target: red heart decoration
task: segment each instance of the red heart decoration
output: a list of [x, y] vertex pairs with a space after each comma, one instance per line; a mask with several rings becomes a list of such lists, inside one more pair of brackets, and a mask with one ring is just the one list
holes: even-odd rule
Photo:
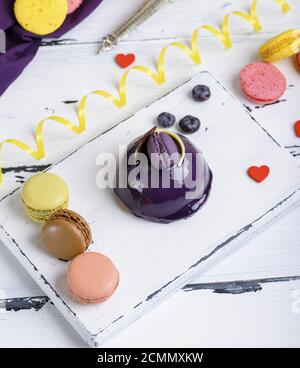
[[255, 166], [251, 166], [248, 170], [248, 175], [254, 180], [259, 183], [265, 180], [268, 176], [270, 172], [270, 168], [266, 165], [264, 165], [260, 167]]
[[295, 123], [294, 127], [295, 133], [297, 137], [300, 137], [300, 120], [299, 120]]
[[127, 68], [129, 66], [134, 63], [135, 59], [135, 55], [133, 54], [126, 54], [128, 55], [122, 54], [118, 54], [115, 56], [115, 60], [118, 65], [122, 68]]

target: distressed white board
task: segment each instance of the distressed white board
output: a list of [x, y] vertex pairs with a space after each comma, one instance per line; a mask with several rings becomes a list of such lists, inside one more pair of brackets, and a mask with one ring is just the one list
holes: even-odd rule
[[[90, 250], [105, 253], [114, 261], [121, 273], [121, 281], [118, 290], [110, 300], [98, 306], [81, 306], [69, 297], [65, 279], [67, 263], [54, 259], [41, 248], [39, 238], [40, 226], [29, 222], [23, 213], [19, 189], [0, 202], [0, 236], [8, 248], [23, 265], [63, 314], [86, 341], [93, 346], [99, 345], [192, 279], [234, 249], [239, 244], [296, 203], [300, 198], [300, 172], [294, 159], [253, 119], [242, 105], [217, 81], [208, 73], [204, 72], [112, 129], [90, 142], [50, 169], [65, 178], [70, 186], [70, 208], [86, 217], [93, 230], [94, 242]], [[202, 210], [188, 221], [182, 221], [167, 225], [151, 223], [133, 216], [118, 205], [111, 190], [98, 190], [95, 181], [97, 172], [96, 157], [100, 152], [112, 152], [117, 154], [119, 143], [126, 144], [152, 127], [155, 117], [162, 111], [170, 111], [179, 118], [187, 114], [198, 115], [202, 122], [201, 131], [191, 136], [191, 140], [202, 150], [214, 174], [214, 181], [210, 198]], [[247, 178], [246, 171], [249, 166], [267, 164], [272, 168], [269, 178], [260, 185]], [[190, 98], [190, 90], [198, 83], [208, 84], [212, 91], [212, 98], [204, 104], [197, 103]]]

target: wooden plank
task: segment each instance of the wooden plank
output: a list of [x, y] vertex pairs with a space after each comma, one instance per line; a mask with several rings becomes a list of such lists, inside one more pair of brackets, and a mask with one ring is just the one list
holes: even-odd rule
[[[150, 348], [215, 347], [299, 347], [299, 333], [300, 329], [299, 308], [299, 300], [300, 280], [293, 281], [279, 281], [271, 283], [261, 283], [261, 290], [247, 292], [242, 294], [216, 293], [211, 289], [186, 292], [180, 291], [133, 324], [103, 346], [105, 348]], [[0, 310], [0, 347], [85, 347], [81, 340], [53, 305], [47, 303], [38, 312], [33, 309], [5, 312]], [[19, 331], [26, 331], [26, 340], [23, 334]], [[159, 325], [159, 334], [156, 332]], [[213, 286], [218, 289], [218, 284]]]
[[[196, 283], [229, 282], [228, 281], [262, 278], [287, 277], [293, 275], [300, 275], [299, 271], [300, 253], [298, 240], [300, 236], [300, 230], [298, 225], [299, 217], [299, 205], [287, 214], [279, 219], [278, 221], [265, 229], [254, 238], [249, 240], [233, 253], [223, 259], [195, 280]], [[20, 267], [18, 263], [4, 247], [1, 249], [0, 266], [1, 291], [7, 298], [28, 297], [44, 294], [39, 287], [25, 271]]]
[[[149, 19], [130, 35], [124, 43], [132, 42], [155, 40], [170, 40], [178, 38], [188, 38], [194, 28], [202, 24], [208, 24], [218, 27], [224, 15], [236, 10], [248, 12], [252, 0], [237, 0], [230, 2], [223, 0], [215, 0], [210, 3], [197, 0], [189, 0], [188, 7], [186, 1], [176, 0], [172, 4], [165, 7]], [[140, 5], [141, 0], [127, 0], [126, 2], [118, 0], [103, 1], [101, 6], [85, 21], [76, 28], [67, 34], [57, 43], [49, 43], [52, 45], [81, 45], [85, 43], [94, 44], [95, 51], [102, 37], [115, 30], [126, 18], [130, 14]], [[298, 28], [297, 16], [294, 15], [300, 12], [300, 6], [298, 0], [288, 0], [292, 7], [293, 11], [284, 15], [282, 14], [279, 6], [273, 0], [263, 1], [258, 1], [257, 12], [266, 33], [273, 33], [292, 28]], [[251, 25], [238, 17], [234, 17], [230, 22], [230, 28], [233, 34], [241, 34], [247, 37], [252, 30]], [[201, 36], [203, 38], [211, 38], [210, 34], [204, 31]]]
[[[32, 174], [36, 167], [55, 163], [81, 145], [164, 94], [201, 70], [207, 68], [252, 110], [253, 114], [272, 135], [283, 145], [289, 147], [291, 153], [295, 151], [294, 147], [299, 145], [292, 128], [293, 123], [298, 119], [299, 113], [297, 106], [299, 88], [297, 81], [299, 74], [288, 59], [279, 64], [286, 76], [289, 84], [295, 86], [289, 88], [282, 103], [258, 109], [243, 97], [238, 84], [238, 74], [240, 69], [251, 60], [248, 55], [255, 55], [259, 45], [269, 36], [265, 34], [251, 38], [245, 44], [244, 37], [239, 38], [234, 49], [226, 52], [218, 44], [213, 46], [209, 40], [203, 40], [203, 65], [195, 67], [186, 56], [173, 49], [168, 52], [167, 63], [167, 83], [159, 87], [139, 72], [134, 72], [130, 75], [128, 83], [128, 106], [120, 110], [107, 101], [98, 97], [90, 97], [88, 104], [88, 131], [78, 137], [65, 128], [49, 122], [44, 129], [46, 156], [42, 161], [37, 161], [23, 152], [8, 144], [3, 147], [2, 160], [5, 171], [4, 182], [0, 189], [0, 198], [7, 194], [20, 185], [20, 181]], [[18, 138], [35, 147], [33, 132], [39, 120], [54, 113], [76, 122], [76, 104], [66, 104], [65, 101], [76, 101], [83, 95], [96, 89], [104, 89], [116, 93], [115, 85], [122, 73], [112, 60], [112, 54], [108, 53], [101, 57], [101, 63], [91, 52], [91, 45], [85, 47], [65, 48], [61, 47], [52, 52], [46, 48], [41, 51], [35, 61], [0, 99], [0, 120], [5, 128], [1, 132], [1, 140], [8, 138]], [[157, 55], [164, 42], [132, 45], [132, 51], [136, 51], [141, 64], [152, 66], [149, 60], [153, 60], [153, 55]], [[13, 106], [16, 100], [21, 101], [17, 109]], [[232, 65], [232, 69], [228, 70], [227, 65]], [[218, 53], [218, 63], [214, 63]], [[74, 61], [67, 64], [66, 59]], [[126, 47], [119, 50], [126, 52]]]
[[[299, 172], [293, 158], [251, 117], [243, 106], [206, 72], [201, 74], [150, 106], [142, 110], [131, 118], [91, 142], [51, 169], [71, 183], [71, 207], [86, 215], [94, 230], [94, 243], [90, 249], [109, 254], [119, 266], [123, 280], [116, 295], [108, 302], [98, 306], [83, 307], [72, 301], [67, 293], [64, 277], [67, 265], [51, 257], [40, 248], [36, 233], [38, 229], [34, 224], [25, 222], [23, 216], [17, 215], [22, 211], [19, 191], [15, 192], [1, 202], [1, 236], [5, 244], [43, 289], [64, 315], [89, 343], [97, 345], [120, 330], [184, 284], [188, 280], [202, 272], [268, 223], [297, 202], [299, 193]], [[199, 116], [203, 123], [202, 134], [195, 134], [192, 139], [203, 151], [215, 176], [211, 197], [199, 216], [168, 226], [148, 223], [120, 210], [113, 202], [109, 192], [97, 189], [92, 178], [96, 174], [95, 159], [100, 152], [109, 152], [118, 155], [117, 143], [126, 144], [152, 127], [155, 116], [165, 109], [180, 117], [187, 113]], [[266, 163], [272, 168], [270, 179], [263, 185], [259, 186], [248, 178], [245, 172], [250, 165]], [[190, 91], [195, 84], [205, 84], [210, 86], [213, 98], [201, 106], [190, 98]], [[85, 172], [87, 178], [84, 182], [77, 176], [78, 170]], [[150, 231], [152, 235], [150, 240], [142, 235]], [[220, 159], [226, 151], [226, 161]], [[135, 285], [135, 292], [131, 295], [132, 285]], [[285, 175], [286, 181], [281, 181], [281, 175]], [[190, 241], [184, 240], [187, 232]], [[83, 190], [85, 194], [84, 202], [81, 194]], [[118, 226], [118, 234], [113, 230]], [[144, 282], [136, 283], [137, 278]], [[160, 240], [153, 243], [152, 238]], [[142, 245], [138, 239], [143, 239]]]
[[[61, 45], [60, 50], [55, 46], [43, 48], [35, 62], [0, 100], [0, 119], [5, 128], [1, 132], [1, 139], [8, 137], [18, 137], [33, 143], [32, 136], [34, 123], [55, 110], [65, 116], [74, 117], [75, 104], [62, 104], [62, 101], [76, 101], [83, 92], [102, 87], [112, 90], [114, 82], [120, 73], [112, 62], [112, 53], [95, 58], [95, 46], [78, 44], [71, 49]], [[249, 55], [255, 54], [258, 47], [269, 35], [268, 31], [259, 35], [249, 34], [245, 43], [245, 37], [237, 34], [245, 28], [241, 25], [240, 31], [234, 30], [234, 49], [226, 52], [212, 40], [201, 40], [205, 64], [246, 104], [252, 108], [252, 114], [268, 128], [281, 144], [286, 145], [296, 155], [298, 151], [297, 140], [292, 131], [290, 123], [298, 117], [297, 100], [299, 89], [297, 82], [299, 77], [288, 60], [279, 64], [288, 77], [289, 84], [296, 86], [288, 90], [289, 96], [288, 101], [261, 109], [255, 109], [240, 93], [236, 80], [238, 70], [246, 63], [250, 61]], [[288, 269], [294, 270], [297, 261], [295, 241], [293, 237], [296, 227], [289, 231], [289, 221], [295, 224], [296, 215], [290, 219], [290, 214], [286, 219], [279, 222], [266, 235], [250, 241], [247, 256], [253, 258], [253, 262], [245, 263], [242, 258], [228, 263], [224, 278], [230, 271], [237, 277], [250, 273], [254, 277], [256, 272], [265, 276], [271, 276]], [[92, 126], [89, 119], [89, 129], [93, 132], [75, 138], [60, 128], [50, 127], [45, 130], [47, 157], [39, 163], [7, 146], [4, 148], [5, 184], [0, 190], [1, 197], [8, 193], [36, 171], [45, 168], [47, 164], [55, 162], [84, 142], [110, 125], [118, 122], [120, 111], [116, 111], [116, 115], [108, 122], [101, 120]], [[168, 59], [168, 84], [157, 90], [140, 75], [136, 75], [136, 82], [134, 87], [139, 92], [135, 94], [130, 92], [128, 112], [120, 114], [124, 117], [168, 90], [178, 83], [180, 78], [196, 73], [199, 68], [192, 66], [190, 62], [179, 54], [170, 52]], [[10, 296], [34, 295], [37, 289], [32, 281], [14, 262], [4, 249], [0, 249], [1, 277], [4, 288]], [[151, 42], [130, 42], [120, 46], [120, 51], [132, 50], [137, 53], [139, 62], [147, 64], [172, 35], [168, 31], [164, 31], [166, 40]], [[281, 18], [281, 22], [274, 22], [274, 16], [279, 14], [267, 3], [260, 13], [265, 13], [265, 31], [269, 28], [269, 16], [276, 27], [275, 32], [283, 30], [285, 22], [296, 18], [294, 12]], [[100, 115], [111, 115], [115, 109], [109, 105], [103, 110], [107, 103], [96, 100], [94, 105]], [[98, 15], [89, 21], [89, 25], [83, 24], [82, 29], [89, 35], [99, 26]], [[164, 29], [173, 24], [173, 17], [166, 17], [157, 15]], [[185, 7], [180, 14], [195, 13], [194, 3], [190, 1], [190, 7]], [[207, 5], [197, 1], [196, 8], [202, 14], [206, 13]], [[189, 22], [183, 22], [179, 24], [186, 29], [184, 36], [190, 32], [191, 27]], [[270, 253], [265, 254], [259, 243], [260, 239], [263, 244], [269, 244]], [[109, 27], [108, 21], [113, 17], [105, 15], [101, 27]], [[145, 86], [153, 88], [153, 96], [142, 93]], [[204, 19], [210, 22], [219, 16], [218, 12], [209, 11], [211, 19]], [[67, 81], [62, 90], [59, 76], [63, 74]], [[113, 14], [114, 2], [104, 2], [103, 7], [111, 7]], [[291, 1], [295, 12], [300, 3]], [[244, 7], [243, 2], [237, 1], [235, 7]], [[172, 56], [180, 65], [170, 64]], [[136, 34], [145, 37], [143, 29]], [[155, 31], [156, 27], [151, 24], [149, 30]], [[79, 26], [73, 33], [80, 34]], [[135, 76], [131, 76], [130, 83], [134, 82]], [[218, 63], [213, 62], [218, 53]], [[65, 62], [66, 59], [72, 61], [71, 65]], [[18, 109], [13, 108], [18, 100]], [[270, 247], [275, 247], [276, 251], [272, 252]], [[223, 275], [216, 272], [215, 277]], [[60, 140], [53, 141], [58, 135]], [[132, 8], [136, 5], [131, 0]], [[187, 15], [182, 19], [190, 19]], [[271, 236], [273, 231], [277, 236]], [[228, 70], [227, 65], [233, 66]]]
[[[130, 0], [125, 3], [118, 0], [106, 1], [92, 17], [66, 36], [71, 41], [63, 42], [61, 46], [55, 43], [42, 49], [35, 61], [23, 75], [0, 100], [1, 140], [8, 137], [18, 137], [32, 143], [33, 127], [37, 121], [55, 111], [64, 116], [74, 117], [75, 104], [65, 104], [61, 101], [75, 101], [84, 93], [96, 88], [106, 88], [113, 91], [120, 72], [112, 60], [115, 52], [109, 53], [100, 57], [96, 56], [97, 44], [101, 37], [114, 28], [140, 1]], [[296, 273], [299, 260], [299, 253], [297, 244], [299, 208], [291, 212], [236, 252], [209, 271], [199, 282], [258, 277], [271, 277]], [[251, 1], [238, 0], [232, 3], [216, 0], [212, 3], [190, 0], [188, 8], [183, 1], [178, 0], [170, 7], [166, 7], [136, 31], [116, 52], [134, 52], [138, 55], [137, 61], [151, 66], [154, 57], [162, 46], [174, 39], [187, 39], [195, 26], [202, 23], [218, 25], [221, 15], [236, 9], [247, 9]], [[237, 19], [232, 22], [231, 29], [233, 34], [234, 48], [228, 52], [224, 51], [220, 45], [208, 35], [203, 33], [199, 42], [205, 63], [214, 74], [224, 82], [227, 87], [242, 99], [238, 86], [237, 77], [238, 70], [245, 64], [253, 60], [260, 44], [274, 34], [293, 27], [299, 28], [298, 19], [300, 4], [297, 0], [288, 0], [294, 11], [282, 16], [271, 0], [259, 2], [258, 11], [265, 29], [259, 34], [254, 34], [246, 23]], [[4, 149], [4, 164], [7, 168], [5, 185], [0, 188], [0, 198], [8, 193], [41, 166], [53, 163], [110, 125], [116, 123], [123, 113], [118, 112], [108, 121], [93, 122], [89, 120], [89, 134], [74, 138], [60, 128], [50, 127], [46, 129], [46, 142], [47, 156], [45, 160], [37, 162], [7, 146]], [[291, 128], [294, 120], [298, 119], [299, 75], [288, 60], [279, 64], [293, 87], [289, 88], [287, 101], [277, 105], [257, 109], [245, 99], [242, 101], [253, 109], [252, 114], [284, 145], [295, 155], [299, 154], [299, 144]], [[130, 84], [133, 83], [128, 110], [128, 115], [166, 92], [185, 78], [193, 75], [199, 70], [177, 52], [169, 51], [168, 56], [168, 85], [157, 90], [140, 75], [130, 76]], [[0, 288], [10, 297], [39, 295], [41, 291], [5, 250], [0, 247]], [[111, 115], [114, 108], [105, 108], [106, 104], [96, 100], [91, 109], [99, 110], [99, 116]], [[24, 317], [20, 324], [25, 326], [28, 317]], [[54, 137], [59, 137], [58, 141], [54, 143]], [[146, 87], [148, 95], [142, 92]], [[73, 46], [65, 46], [69, 42]], [[176, 14], [180, 14], [179, 21]]]

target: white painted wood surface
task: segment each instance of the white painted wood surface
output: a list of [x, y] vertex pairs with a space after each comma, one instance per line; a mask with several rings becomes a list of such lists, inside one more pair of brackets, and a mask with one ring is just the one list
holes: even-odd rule
[[[6, 246], [36, 281], [72, 325], [91, 346], [99, 346], [187, 283], [191, 281], [269, 223], [300, 201], [300, 172], [295, 159], [270, 136], [249, 114], [243, 105], [207, 72], [203, 72], [146, 108], [141, 110], [129, 119], [85, 145], [79, 150], [51, 168], [51, 171], [63, 177], [70, 186], [70, 208], [82, 214], [91, 225], [94, 241], [89, 250], [103, 253], [109, 256], [120, 270], [121, 279], [117, 292], [109, 301], [96, 306], [83, 306], [73, 301], [69, 294], [66, 282], [67, 264], [50, 256], [40, 245], [40, 227], [25, 219], [20, 190], [15, 191], [0, 202], [0, 236]], [[96, 183], [98, 155], [110, 153], [118, 158], [121, 145], [127, 145], [153, 127], [153, 122], [161, 111], [168, 111], [178, 117], [188, 114], [200, 117], [203, 129], [191, 137], [193, 143], [201, 149], [214, 175], [211, 192], [205, 206], [189, 220], [168, 224], [154, 224], [134, 216], [117, 205], [112, 190], [99, 188]], [[268, 164], [271, 170], [269, 178], [259, 185], [246, 175], [247, 168], [253, 165]], [[199, 84], [209, 85], [212, 95], [211, 99], [204, 104], [197, 103], [189, 96], [193, 87]], [[110, 166], [109, 178], [115, 176], [114, 166]]]
[[[104, 348], [129, 347], [151, 348], [164, 347], [192, 348], [211, 347], [279, 347], [286, 346], [299, 348], [299, 332], [300, 324], [299, 303], [293, 295], [296, 290], [300, 291], [300, 280], [296, 281], [265, 284], [262, 291], [237, 295], [214, 293], [210, 290], [188, 292], [180, 291], [137, 321], [103, 346]], [[0, 315], [1, 330], [0, 339], [1, 347], [17, 346], [22, 347], [86, 347], [80, 337], [70, 326], [54, 306], [48, 303], [38, 312], [30, 311], [8, 312]], [[19, 332], [23, 331], [22, 337]]]
[[[10, 137], [19, 137], [31, 143], [34, 123], [51, 113], [53, 108], [60, 115], [75, 117], [74, 105], [65, 105], [62, 101], [77, 99], [85, 93], [97, 88], [107, 88], [113, 91], [121, 72], [113, 62], [113, 53], [108, 53], [96, 58], [97, 41], [123, 19], [140, 2], [136, 0], [126, 1], [106, 0], [93, 16], [64, 38], [72, 39], [68, 45], [43, 47], [38, 56], [26, 72], [0, 99], [1, 140]], [[233, 34], [234, 48], [225, 52], [216, 40], [205, 34], [200, 42], [204, 64], [200, 67], [195, 67], [181, 54], [173, 50], [168, 51], [168, 84], [158, 88], [145, 78], [137, 73], [130, 77], [128, 110], [120, 112], [106, 102], [96, 99], [89, 104], [103, 116], [110, 116], [109, 120], [89, 121], [89, 133], [75, 138], [67, 131], [50, 125], [46, 129], [46, 140], [47, 158], [38, 164], [53, 163], [82, 143], [131, 112], [136, 110], [207, 66], [235, 95], [240, 95], [237, 79], [237, 73], [243, 65], [257, 58], [256, 51], [263, 41], [280, 31], [299, 26], [300, 3], [296, 0], [290, 0], [293, 10], [289, 14], [282, 16], [277, 6], [270, 0], [259, 2], [258, 11], [265, 30], [255, 35], [248, 24], [238, 19], [232, 22], [231, 29]], [[299, 329], [294, 328], [300, 316], [291, 312], [289, 307], [293, 300], [291, 292], [300, 287], [296, 282], [273, 283], [279, 297], [273, 299], [266, 289], [250, 295], [255, 304], [258, 295], [262, 295], [270, 309], [272, 318], [268, 319], [261, 304], [256, 303], [257, 313], [251, 312], [243, 301], [246, 295], [213, 295], [213, 302], [209, 291], [189, 293], [206, 305], [212, 305], [217, 300], [216, 314], [221, 318], [205, 318], [212, 337], [205, 340], [212, 347], [217, 340], [222, 345], [228, 345], [228, 335], [217, 322], [225, 318], [229, 319], [231, 303], [235, 306], [234, 310], [240, 317], [239, 322], [243, 327], [243, 341], [239, 342], [239, 324], [231, 324], [230, 344], [254, 345], [257, 340], [250, 330], [260, 314], [261, 338], [257, 343], [263, 346], [263, 339], [270, 345], [296, 346], [299, 342]], [[299, 247], [299, 209], [295, 209], [239, 250], [204, 275], [201, 282], [208, 282], [299, 275], [300, 254]], [[241, 0], [229, 3], [219, 0], [209, 3], [190, 0], [188, 8], [185, 2], [178, 0], [152, 18], [119, 47], [118, 51], [137, 53], [137, 62], [151, 66], [160, 48], [172, 39], [186, 39], [196, 25], [206, 23], [217, 24], [223, 14], [236, 9], [247, 9], [250, 2]], [[79, 346], [80, 342], [53, 311], [53, 307], [49, 306], [38, 311], [0, 313], [0, 346], [13, 344], [21, 347], [24, 343], [20, 328], [28, 333], [28, 326], [32, 328], [25, 346]], [[299, 153], [299, 141], [293, 133], [292, 123], [299, 118], [299, 73], [294, 69], [290, 60], [277, 63], [287, 77], [290, 86], [282, 104], [257, 109], [242, 96], [238, 96], [253, 109], [253, 113], [275, 137], [281, 144], [289, 148], [295, 155]], [[41, 295], [41, 291], [36, 286], [5, 250], [1, 248], [0, 267], [0, 287], [5, 297], [15, 297]], [[16, 186], [15, 180], [22, 180], [12, 168], [22, 165], [32, 166], [37, 163], [6, 145], [3, 154], [4, 167], [9, 168], [5, 185], [1, 190], [2, 196]], [[151, 325], [141, 320], [136, 325], [144, 329], [132, 329], [123, 333], [123, 338], [115, 342], [115, 346], [125, 346], [129, 340], [133, 344], [155, 345], [157, 333], [151, 334]], [[188, 336], [182, 332], [178, 337], [178, 344], [189, 346], [200, 346], [205, 336], [195, 323], [188, 325]], [[172, 341], [173, 331], [161, 325], [166, 318], [162, 311], [162, 306], [155, 311], [155, 327], [160, 329], [162, 337], [159, 344], [166, 345]], [[171, 301], [173, 308], [168, 319], [170, 325], [175, 325], [183, 316], [182, 307]], [[275, 312], [280, 316], [276, 335], [270, 332], [269, 324], [276, 323]], [[184, 303], [189, 314], [192, 304], [185, 302], [187, 293], [180, 293], [180, 298]], [[222, 305], [224, 298], [229, 299], [229, 304]], [[21, 170], [20, 174], [23, 178], [26, 174]], [[59, 141], [54, 141], [53, 137], [59, 137]], [[48, 332], [39, 336], [40, 331]], [[190, 313], [197, 319], [196, 313]], [[287, 287], [288, 293], [282, 289]]]

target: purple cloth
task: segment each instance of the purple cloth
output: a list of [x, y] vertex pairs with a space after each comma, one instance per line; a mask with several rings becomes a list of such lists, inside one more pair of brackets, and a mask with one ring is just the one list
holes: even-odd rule
[[68, 15], [63, 25], [58, 30], [51, 34], [43, 37], [33, 34], [24, 30], [17, 22], [15, 18], [13, 8], [15, 0], [0, 0], [0, 29], [6, 32], [6, 54], [0, 54], [0, 97], [13, 81], [22, 73], [24, 69], [31, 61], [34, 57], [41, 43], [42, 38], [59, 38], [78, 24], [94, 11], [94, 10], [103, 0], [85, 0], [81, 6], [72, 14]]

